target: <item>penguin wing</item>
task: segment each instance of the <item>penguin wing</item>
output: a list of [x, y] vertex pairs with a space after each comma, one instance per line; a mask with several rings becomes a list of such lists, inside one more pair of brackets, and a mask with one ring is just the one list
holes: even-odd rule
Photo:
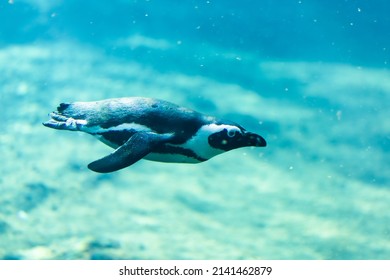
[[110, 154], [100, 159], [90, 163], [88, 167], [90, 170], [101, 173], [107, 173], [116, 171], [122, 169], [131, 165], [138, 161], [144, 157], [151, 152], [156, 145], [161, 144], [170, 140], [173, 136], [173, 134], [158, 134], [150, 132], [138, 132], [128, 139], [126, 143], [125, 143]]

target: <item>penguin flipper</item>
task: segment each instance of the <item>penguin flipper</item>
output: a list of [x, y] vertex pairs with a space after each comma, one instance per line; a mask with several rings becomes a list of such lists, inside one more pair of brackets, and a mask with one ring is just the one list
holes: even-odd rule
[[144, 157], [151, 152], [154, 147], [159, 144], [163, 143], [172, 138], [172, 134], [158, 134], [150, 132], [138, 132], [128, 139], [129, 140], [110, 154], [98, 160], [92, 162], [87, 166], [90, 170], [101, 173], [107, 173], [116, 171], [122, 169], [131, 165], [138, 161]]

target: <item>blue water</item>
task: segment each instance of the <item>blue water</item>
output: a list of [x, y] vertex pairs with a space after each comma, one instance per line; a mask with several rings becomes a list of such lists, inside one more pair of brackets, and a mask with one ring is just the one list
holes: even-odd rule
[[[136, 1], [76, 1], [10, 0], [0, 2], [0, 155], [0, 258], [7, 259], [390, 259], [390, 120], [388, 111], [390, 106], [390, 4], [386, 0], [366, 1], [226, 1]], [[207, 114], [232, 120], [263, 136], [269, 145], [265, 148], [245, 148], [227, 153], [197, 165], [157, 163], [143, 160], [124, 170], [106, 175], [91, 172], [85, 165], [109, 153], [110, 149], [86, 134], [51, 130], [41, 125], [60, 102], [88, 101], [125, 96], [142, 96], [164, 99]]]

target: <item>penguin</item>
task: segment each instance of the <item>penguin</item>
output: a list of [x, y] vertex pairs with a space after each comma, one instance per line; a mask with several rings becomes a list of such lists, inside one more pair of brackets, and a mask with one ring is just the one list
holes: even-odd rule
[[126, 97], [109, 99], [91, 102], [60, 103], [56, 111], [49, 114], [50, 119], [42, 124], [47, 127], [60, 130], [81, 131], [94, 136], [107, 145], [115, 149], [111, 154], [92, 162], [87, 166], [90, 170], [101, 173], [113, 172], [129, 166], [142, 159], [163, 162], [190, 163], [198, 163], [206, 161], [215, 156], [234, 149], [251, 146], [258, 147], [266, 147], [266, 141], [262, 136], [245, 130], [242, 126], [230, 121], [218, 119], [174, 104], [163, 100], [141, 97]]

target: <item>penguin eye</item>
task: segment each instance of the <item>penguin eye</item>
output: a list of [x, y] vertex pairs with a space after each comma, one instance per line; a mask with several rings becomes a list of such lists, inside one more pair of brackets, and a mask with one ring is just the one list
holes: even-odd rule
[[237, 133], [240, 133], [240, 130], [237, 128], [230, 128], [232, 129], [228, 129], [227, 132], [228, 137], [232, 137], [231, 138], [236, 136]]

